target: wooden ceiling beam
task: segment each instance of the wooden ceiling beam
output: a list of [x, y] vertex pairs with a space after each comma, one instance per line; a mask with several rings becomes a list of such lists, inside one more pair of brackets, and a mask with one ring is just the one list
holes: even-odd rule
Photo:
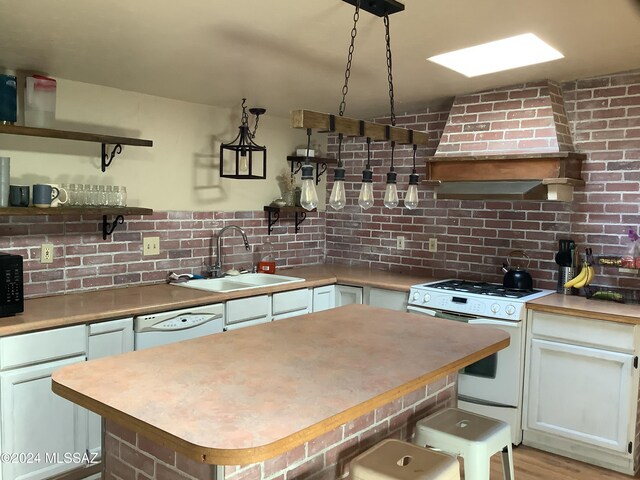
[[[331, 114], [324, 113], [307, 110], [296, 110], [291, 112], [291, 128], [311, 129], [318, 131], [330, 131], [334, 133], [341, 133], [346, 136], [361, 137], [366, 137], [370, 138], [374, 141], [394, 141], [399, 144], [404, 144], [427, 145], [429, 137], [426, 132], [407, 129], [399, 127], [395, 127], [377, 123], [338, 116], [334, 116], [334, 121], [333, 130], [331, 127]], [[364, 132], [361, 131], [361, 123], [363, 126]]]

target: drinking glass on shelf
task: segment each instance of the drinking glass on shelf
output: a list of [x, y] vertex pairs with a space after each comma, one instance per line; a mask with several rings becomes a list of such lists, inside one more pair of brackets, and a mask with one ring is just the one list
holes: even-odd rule
[[116, 190], [117, 201], [117, 205], [123, 207], [127, 205], [127, 194], [126, 187], [124, 186], [117, 186], [113, 188]]
[[90, 206], [92, 205], [91, 200], [91, 187], [93, 187], [89, 184], [84, 184], [84, 188], [83, 203], [84, 206]]
[[107, 204], [107, 199], [106, 190], [104, 185], [99, 185], [95, 187], [97, 188], [96, 196], [96, 201], [98, 206], [106, 206]]
[[77, 200], [78, 202], [78, 191], [76, 183], [72, 183], [67, 185], [69, 198], [68, 205], [71, 206], [76, 206], [78, 205]]
[[84, 186], [83, 184], [77, 184], [77, 195], [75, 203], [76, 206], [84, 206], [85, 204], [86, 195], [85, 191]]
[[112, 185], [108, 185], [105, 187], [106, 197], [106, 205], [110, 206], [114, 206], [117, 205], [115, 196], [114, 192], [114, 188]]

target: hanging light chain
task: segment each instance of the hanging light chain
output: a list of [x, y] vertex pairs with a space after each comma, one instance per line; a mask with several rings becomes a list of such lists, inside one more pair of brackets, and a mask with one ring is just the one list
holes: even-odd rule
[[357, 35], [357, 23], [359, 19], [360, 4], [360, 0], [356, 1], [356, 7], [353, 18], [354, 22], [351, 34], [350, 46], [349, 46], [347, 63], [345, 71], [345, 80], [344, 85], [342, 89], [342, 99], [339, 108], [339, 116], [343, 116], [346, 108], [346, 98], [348, 91], [348, 84], [351, 72], [351, 68], [354, 50], [355, 48], [355, 39]]
[[259, 120], [260, 115], [255, 115], [255, 123], [253, 131], [254, 132], [250, 132], [251, 136], [251, 138], [255, 138], [256, 133], [257, 131]]
[[388, 73], [389, 92], [390, 106], [390, 117], [392, 126], [396, 126], [396, 121], [394, 99], [393, 72], [392, 74], [392, 57], [390, 39], [389, 16], [385, 14], [384, 19], [386, 47], [386, 53]]
[[245, 102], [246, 104], [246, 98], [243, 98], [242, 101], [242, 113], [241, 124], [244, 126], [248, 126], [248, 115], [246, 111], [246, 107]]

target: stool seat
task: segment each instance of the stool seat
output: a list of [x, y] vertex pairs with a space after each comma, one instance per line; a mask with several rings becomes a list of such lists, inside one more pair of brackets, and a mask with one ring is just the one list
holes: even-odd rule
[[421, 446], [427, 446], [454, 455], [463, 457], [464, 463], [465, 480], [488, 480], [490, 469], [490, 457], [498, 451], [502, 452], [503, 473], [505, 480], [514, 480], [511, 437], [509, 425], [505, 422], [455, 408], [450, 408], [438, 412], [417, 422], [414, 443]]
[[388, 439], [382, 441], [353, 459], [350, 464], [350, 479], [355, 480], [460, 480], [460, 471], [459, 462], [453, 457], [440, 453], [406, 442], [394, 439]]

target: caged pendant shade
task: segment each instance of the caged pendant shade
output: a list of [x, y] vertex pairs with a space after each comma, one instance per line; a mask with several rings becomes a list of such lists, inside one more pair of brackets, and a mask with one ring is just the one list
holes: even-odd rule
[[254, 131], [251, 132], [248, 122], [248, 117], [245, 104], [246, 99], [242, 98], [242, 119], [238, 135], [234, 140], [228, 143], [222, 143], [220, 147], [220, 178], [248, 179], [266, 179], [266, 166], [267, 154], [266, 147], [257, 144], [254, 139], [257, 128], [260, 115], [264, 114], [266, 110], [262, 108], [252, 108], [248, 111], [256, 117]]

